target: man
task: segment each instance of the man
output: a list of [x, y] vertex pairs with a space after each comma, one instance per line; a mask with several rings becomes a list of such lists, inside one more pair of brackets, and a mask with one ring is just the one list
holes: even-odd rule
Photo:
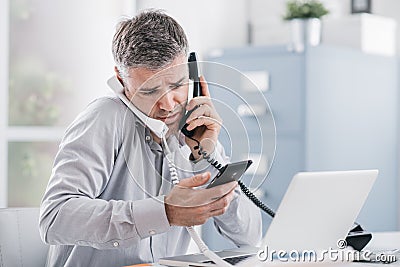
[[39, 226], [42, 239], [51, 246], [48, 257], [48, 266], [119, 266], [147, 262], [156, 262], [159, 258], [186, 253], [190, 238], [184, 226], [201, 225], [213, 216], [219, 232], [238, 245], [255, 245], [261, 237], [261, 216], [256, 207], [241, 194], [235, 182], [208, 189], [193, 188], [206, 184], [215, 169], [199, 156], [196, 142], [179, 134], [178, 124], [185, 111], [197, 107], [188, 120], [188, 130], [196, 129], [193, 138], [208, 147], [208, 151], [222, 163], [226, 162], [222, 147], [217, 140], [220, 129], [220, 119], [211, 101], [207, 85], [202, 77], [202, 91], [205, 96], [192, 99], [187, 105], [188, 87], [187, 55], [188, 45], [184, 31], [174, 19], [159, 11], [145, 11], [132, 19], [121, 22], [113, 39], [113, 53], [116, 64], [116, 76], [124, 88], [124, 94], [137, 108], [150, 117], [164, 122], [169, 128], [168, 137], [176, 155], [184, 155], [186, 166], [178, 170], [179, 178], [191, 177], [181, 180], [177, 186], [172, 185], [170, 171], [161, 140], [117, 97], [103, 97], [92, 102], [67, 129], [55, 160], [51, 177], [42, 201]]

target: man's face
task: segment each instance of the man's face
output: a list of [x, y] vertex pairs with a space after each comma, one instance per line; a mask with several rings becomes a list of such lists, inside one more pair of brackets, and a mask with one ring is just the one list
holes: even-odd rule
[[128, 71], [128, 77], [124, 77], [125, 94], [136, 107], [150, 117], [165, 122], [171, 131], [177, 130], [179, 122], [183, 115], [188, 95], [188, 70], [186, 56], [183, 55], [178, 57], [162, 71], [155, 71], [144, 68], [133, 68]]

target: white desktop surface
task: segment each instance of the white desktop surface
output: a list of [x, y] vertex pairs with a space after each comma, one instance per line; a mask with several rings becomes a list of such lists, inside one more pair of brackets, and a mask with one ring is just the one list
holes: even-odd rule
[[400, 249], [400, 232], [380, 232], [376, 233], [373, 233], [373, 237], [369, 244], [367, 245], [365, 249], [381, 249], [379, 248], [388, 249], [396, 248]]
[[[261, 262], [258, 264], [252, 264], [251, 267], [260, 267], [281, 265], [288, 266], [298, 266], [296, 267], [305, 266], [335, 266], [342, 267], [347, 266], [351, 267], [358, 266], [376, 266], [374, 267], [385, 266], [389, 267], [392, 266], [400, 266], [400, 262], [390, 263], [392, 264], [370, 263], [364, 263], [348, 262], [350, 263], [340, 262], [308, 263], [299, 263], [277, 262], [272, 262], [266, 263]], [[365, 249], [373, 250], [388, 249], [393, 249], [397, 248], [400, 249], [400, 232], [379, 232], [377, 233], [373, 233], [373, 237], [369, 244], [367, 245]], [[156, 264], [152, 266], [165, 266], [163, 265], [158, 265]]]
[[[276, 261], [278, 262], [267, 263], [261, 262], [258, 264], [251, 264], [251, 267], [260, 267], [281, 265], [288, 266], [335, 266], [342, 267], [347, 266], [351, 267], [358, 266], [382, 266], [384, 265], [389, 267], [392, 266], [400, 266], [400, 261], [389, 264], [379, 263], [354, 262], [332, 262], [312, 263], [308, 262], [304, 263], [282, 262]], [[373, 237], [369, 244], [365, 248], [365, 250], [369, 250], [374, 251], [374, 250], [395, 249], [397, 248], [400, 249], [400, 232], [379, 232], [377, 233], [373, 233]]]

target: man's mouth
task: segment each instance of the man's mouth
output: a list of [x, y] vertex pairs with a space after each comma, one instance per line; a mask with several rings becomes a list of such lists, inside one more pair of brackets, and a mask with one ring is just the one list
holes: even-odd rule
[[176, 113], [172, 113], [165, 116], [159, 116], [156, 118], [162, 121], [167, 124], [171, 124], [177, 121], [180, 116], [180, 112], [174, 112]]

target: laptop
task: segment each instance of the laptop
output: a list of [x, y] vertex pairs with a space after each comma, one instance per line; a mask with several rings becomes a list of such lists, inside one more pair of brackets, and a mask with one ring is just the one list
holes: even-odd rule
[[[237, 265], [242, 266], [255, 266], [256, 262], [261, 263], [254, 255], [262, 248], [268, 247], [269, 251], [273, 250], [277, 251], [281, 250], [289, 252], [293, 250], [300, 251], [311, 250], [318, 251], [337, 248], [338, 240], [344, 239], [357, 217], [378, 175], [378, 170], [357, 170], [352, 171], [308, 172], [297, 173], [293, 178], [262, 241], [260, 248], [241, 248], [234, 250], [218, 252], [217, 254], [232, 264], [248, 257], [253, 258], [253, 263], [247, 263], [249, 259]], [[194, 254], [159, 259], [159, 264], [170, 266], [214, 266], [210, 260], [201, 254]]]

